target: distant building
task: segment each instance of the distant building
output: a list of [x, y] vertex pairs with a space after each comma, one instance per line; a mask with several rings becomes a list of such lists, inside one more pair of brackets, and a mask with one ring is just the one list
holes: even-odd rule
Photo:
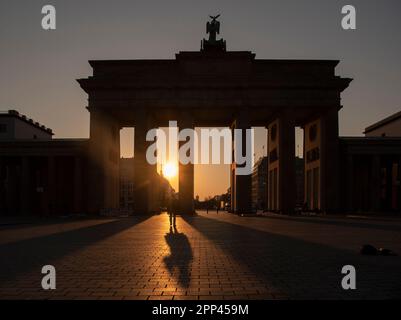
[[[120, 209], [125, 210], [129, 212], [133, 212], [135, 207], [134, 199], [135, 185], [134, 158], [120, 158]], [[170, 183], [162, 174], [162, 172], [159, 174], [155, 173], [151, 188], [153, 189], [152, 199], [155, 204], [154, 208], [165, 208], [167, 203], [167, 199], [172, 196], [175, 192]]]
[[[92, 187], [89, 183], [88, 174], [103, 174], [109, 179], [109, 172], [99, 171], [96, 166], [89, 166], [89, 159], [90, 139], [52, 139], [52, 130], [28, 119], [15, 111], [9, 111], [0, 115], [1, 132], [0, 147], [0, 215], [43, 215], [47, 216], [89, 212], [89, 201], [103, 201], [98, 195], [93, 199], [87, 191]], [[339, 154], [338, 161], [340, 169], [337, 177], [340, 188], [337, 201], [340, 212], [388, 212], [397, 213], [401, 212], [401, 133], [396, 132], [400, 117], [396, 114], [367, 128], [365, 137], [338, 137]], [[324, 187], [326, 192], [330, 192], [331, 184], [322, 185], [322, 171], [314, 164], [320, 160], [322, 143], [316, 140], [315, 147], [305, 154], [306, 159], [295, 158], [296, 178], [296, 205], [305, 204], [306, 210], [321, 211], [321, 206], [319, 194]], [[135, 194], [139, 184], [135, 181], [134, 159], [120, 159], [119, 163], [119, 188], [113, 188], [114, 191], [105, 193], [105, 197], [119, 199], [119, 208], [136, 209]], [[267, 171], [267, 158], [263, 157], [255, 165], [252, 176], [252, 197], [254, 208], [265, 209], [268, 200]], [[165, 198], [176, 193], [168, 181], [154, 170], [146, 181], [153, 213], [165, 206]], [[110, 152], [108, 157], [99, 158], [95, 161], [103, 161], [104, 165], [114, 168], [115, 154], [119, 157], [118, 149]], [[218, 197], [220, 207], [231, 202], [231, 189], [226, 193]], [[305, 142], [314, 137], [311, 127], [305, 129]], [[199, 206], [210, 204], [210, 200], [202, 203], [198, 202]], [[315, 130], [320, 131], [319, 125]], [[110, 179], [109, 183], [116, 182]]]
[[15, 110], [9, 110], [7, 111], [0, 112], [0, 140], [4, 141], [19, 140], [29, 140], [33, 139], [42, 140], [48, 140], [52, 139], [53, 133], [51, 129], [44, 126], [30, 118], [26, 116], [21, 114]]
[[10, 215], [14, 216], [35, 215], [41, 216], [62, 215], [86, 212], [87, 191], [88, 185], [86, 180], [88, 139], [57, 139], [41, 140], [37, 139], [25, 140], [0, 140], [0, 215]]
[[161, 211], [165, 210], [168, 204], [170, 199], [173, 199], [178, 197], [178, 196], [175, 190], [171, 185], [171, 184], [168, 179], [163, 176], [163, 174], [162, 169], [159, 174], [156, 175], [156, 180], [155, 178], [156, 183], [154, 195], [155, 195], [155, 200], [158, 204], [157, 203], [157, 207], [161, 209]]
[[367, 127], [364, 132], [365, 136], [370, 137], [401, 137], [401, 111], [398, 112]]
[[364, 132], [366, 137], [340, 137], [342, 176], [340, 177], [343, 182], [342, 186], [344, 191], [340, 200], [345, 208], [350, 211], [369, 212], [385, 211], [386, 212], [401, 212], [401, 111], [400, 111], [367, 127]]
[[267, 157], [260, 157], [254, 165], [252, 176], [252, 205], [254, 209], [259, 210], [265, 210], [267, 202], [267, 167], [268, 163], [267, 161]]
[[[268, 164], [267, 157], [262, 157], [255, 163], [252, 174], [252, 198], [253, 208], [259, 210], [267, 210], [268, 192], [268, 182], [267, 184], [268, 177], [267, 172]], [[296, 191], [296, 206], [302, 206], [304, 202], [304, 162], [303, 158], [295, 157]]]
[[[86, 190], [90, 187], [87, 180], [89, 139], [52, 139], [52, 130], [30, 120], [16, 111], [10, 111], [0, 114], [0, 215], [24, 216], [29, 215], [46, 216], [84, 213], [88, 211], [88, 194]], [[107, 194], [108, 197], [119, 197], [121, 209], [130, 211], [134, 205], [134, 164], [133, 159], [120, 159], [120, 186], [118, 194]], [[155, 172], [150, 187], [152, 191], [152, 202], [155, 209], [160, 208], [164, 194], [171, 195], [174, 191], [167, 179], [166, 179]], [[110, 158], [105, 161], [114, 161]]]
[[341, 137], [340, 140], [341, 160], [340, 160], [342, 188], [341, 199], [342, 206], [348, 211], [353, 212], [401, 212], [401, 137]]
[[88, 147], [88, 139], [52, 139], [53, 133], [51, 129], [44, 126], [15, 110], [11, 110], [0, 113], [0, 214], [17, 216], [22, 215], [58, 215], [84, 212], [86, 208], [86, 183], [85, 174], [87, 170], [86, 155]]

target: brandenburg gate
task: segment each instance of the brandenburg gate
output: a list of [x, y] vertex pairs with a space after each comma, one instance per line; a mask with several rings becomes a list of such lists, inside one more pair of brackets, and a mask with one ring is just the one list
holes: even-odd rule
[[[119, 169], [120, 145], [119, 132], [122, 127], [135, 127], [134, 163], [135, 167], [135, 211], [142, 213], [153, 211], [152, 198], [152, 179], [157, 173], [156, 165], [149, 165], [145, 156], [149, 143], [145, 139], [147, 131], [152, 128], [168, 126], [169, 120], [177, 120], [179, 128], [212, 127], [227, 127], [243, 129], [259, 126], [268, 128], [268, 210], [291, 214], [295, 206], [295, 140], [294, 127], [299, 126], [304, 129], [305, 203], [310, 208], [334, 213], [339, 207], [339, 150], [338, 113], [341, 108], [341, 92], [347, 88], [352, 79], [339, 77], [334, 73], [338, 60], [286, 60], [256, 59], [255, 54], [249, 51], [227, 51], [225, 41], [215, 39], [217, 20], [208, 23], [208, 31], [213, 37], [202, 41], [202, 50], [195, 52], [179, 52], [172, 60], [105, 60], [89, 61], [94, 75], [77, 81], [88, 96], [88, 110], [90, 114], [90, 135], [88, 185], [89, 210], [94, 213], [104, 208], [119, 208]], [[251, 175], [235, 175], [239, 164], [231, 163], [231, 209], [238, 213], [251, 213]], [[194, 164], [179, 164], [179, 202], [182, 213], [193, 213], [194, 185]]]

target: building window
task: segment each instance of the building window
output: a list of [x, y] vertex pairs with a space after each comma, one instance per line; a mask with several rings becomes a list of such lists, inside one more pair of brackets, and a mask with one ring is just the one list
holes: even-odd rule
[[6, 133], [7, 131], [7, 125], [5, 124], [0, 124], [0, 133]]

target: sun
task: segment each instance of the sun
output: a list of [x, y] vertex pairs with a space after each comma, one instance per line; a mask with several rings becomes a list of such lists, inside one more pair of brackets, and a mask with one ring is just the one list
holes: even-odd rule
[[178, 171], [177, 169], [177, 165], [169, 162], [170, 163], [166, 163], [163, 167], [163, 174], [166, 178], [170, 179], [176, 176]]

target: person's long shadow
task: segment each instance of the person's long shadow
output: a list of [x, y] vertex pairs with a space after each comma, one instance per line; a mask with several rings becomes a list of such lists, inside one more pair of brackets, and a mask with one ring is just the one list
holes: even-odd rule
[[193, 258], [192, 248], [186, 235], [183, 233], [179, 233], [175, 225], [174, 228], [170, 227], [169, 233], [165, 234], [165, 239], [170, 249], [170, 255], [164, 258], [164, 262], [171, 275], [173, 275], [177, 272], [178, 283], [183, 287], [188, 288], [190, 283], [190, 272], [189, 268]]
[[[352, 248], [345, 250], [316, 243], [309, 242], [299, 238], [275, 234], [250, 228], [245, 226], [200, 216], [183, 216], [184, 220], [218, 246], [226, 253], [255, 276], [262, 281], [263, 285], [279, 291], [292, 298], [301, 299], [310, 298], [315, 299], [336, 298], [395, 298], [401, 296], [401, 272], [399, 272], [401, 265], [401, 257], [368, 257], [359, 255], [358, 248]], [[353, 265], [357, 271], [358, 290], [342, 290], [341, 281], [344, 276], [341, 272], [343, 265]], [[232, 283], [241, 286], [249, 286], [241, 283], [244, 275], [232, 274]]]
[[1, 259], [0, 270], [0, 284], [14, 280], [19, 275], [30, 271], [37, 270], [39, 275], [43, 265], [53, 264], [62, 257], [128, 229], [142, 222], [151, 217], [147, 215], [141, 215], [133, 217], [115, 220], [82, 228], [31, 239], [27, 239], [11, 243], [0, 245], [0, 255]]

